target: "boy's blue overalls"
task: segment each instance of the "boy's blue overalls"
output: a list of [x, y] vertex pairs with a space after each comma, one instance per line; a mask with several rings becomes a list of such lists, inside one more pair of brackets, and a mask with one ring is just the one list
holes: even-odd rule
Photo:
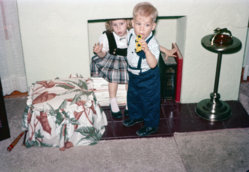
[[[158, 128], [160, 117], [160, 76], [159, 67], [157, 66], [154, 68], [144, 72], [142, 72], [141, 67], [141, 65], [142, 59], [146, 59], [145, 54], [142, 50], [138, 54], [139, 58], [137, 67], [132, 67], [128, 65], [130, 69], [134, 70], [138, 70], [140, 71], [139, 75], [133, 74], [129, 71], [129, 82], [128, 87], [127, 100], [129, 112], [129, 116], [131, 120], [142, 119], [144, 120], [144, 125], [147, 127]], [[147, 45], [153, 36], [153, 35], [151, 37], [146, 40]], [[128, 46], [132, 35], [131, 33], [128, 43]]]

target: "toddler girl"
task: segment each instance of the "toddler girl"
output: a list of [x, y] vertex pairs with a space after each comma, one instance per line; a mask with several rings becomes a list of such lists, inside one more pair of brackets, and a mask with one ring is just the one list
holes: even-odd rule
[[[117, 19], [106, 22], [106, 31], [101, 35], [99, 39], [99, 43], [95, 44], [93, 48], [95, 55], [92, 59], [91, 70], [91, 76], [98, 76], [103, 78], [108, 81], [108, 85], [110, 101], [111, 112], [113, 117], [119, 119], [122, 117], [117, 101], [116, 96], [118, 88], [118, 84], [126, 84], [126, 90], [127, 88], [128, 79], [127, 66], [127, 58], [126, 60], [127, 52], [127, 31], [130, 26], [130, 21], [125, 19]], [[127, 105], [124, 114], [128, 115]]]

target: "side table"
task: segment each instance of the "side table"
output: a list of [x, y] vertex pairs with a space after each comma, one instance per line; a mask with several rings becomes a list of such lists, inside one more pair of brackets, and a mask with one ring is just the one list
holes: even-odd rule
[[221, 45], [212, 44], [211, 41], [213, 35], [208, 35], [204, 37], [203, 37], [201, 41], [202, 46], [206, 49], [210, 51], [218, 54], [217, 64], [216, 69], [216, 74], [215, 78], [214, 89], [212, 93], [210, 95], [210, 99], [206, 99], [202, 100], [197, 104], [196, 111], [197, 115], [207, 120], [212, 121], [220, 121], [225, 120], [229, 118], [231, 114], [231, 110], [229, 105], [225, 102], [221, 100], [220, 99], [220, 93], [219, 95], [218, 90], [220, 71], [222, 58], [222, 54], [227, 54], [234, 53], [240, 50], [241, 46], [241, 41], [235, 37], [232, 37], [233, 41], [233, 43], [227, 46]]

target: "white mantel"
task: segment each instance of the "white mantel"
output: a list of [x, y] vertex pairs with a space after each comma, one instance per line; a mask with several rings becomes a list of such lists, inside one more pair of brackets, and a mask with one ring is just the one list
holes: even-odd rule
[[[24, 54], [28, 85], [38, 80], [50, 79], [57, 77], [63, 77], [78, 73], [89, 78], [90, 75], [89, 62], [92, 46], [89, 42], [89, 27], [88, 20], [129, 17], [132, 17], [132, 10], [135, 4], [141, 1], [135, 0], [56, 0], [17, 0], [18, 5], [21, 33]], [[205, 50], [201, 45], [201, 38], [208, 34], [212, 34], [214, 29], [218, 27], [231, 29], [232, 34], [241, 40], [243, 46], [241, 50], [235, 54], [223, 55], [220, 77], [219, 91], [222, 100], [238, 100], [238, 96], [242, 64], [243, 63], [244, 45], [246, 38], [247, 28], [249, 13], [249, 0], [244, 0], [158, 0], [150, 2], [159, 10], [159, 16], [185, 16], [184, 25], [186, 27], [184, 31], [177, 24], [173, 26], [169, 25], [167, 29], [159, 28], [161, 35], [165, 35], [165, 39], [158, 38], [160, 43], [170, 48], [171, 42], [181, 41], [184, 59], [183, 68], [182, 88], [181, 103], [193, 103], [205, 98], [209, 98], [209, 94], [213, 91], [216, 66], [217, 54]], [[96, 33], [97, 37], [101, 33]]]

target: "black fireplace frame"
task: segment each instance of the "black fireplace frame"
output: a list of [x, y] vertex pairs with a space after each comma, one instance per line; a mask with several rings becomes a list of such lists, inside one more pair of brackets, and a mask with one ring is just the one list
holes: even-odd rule
[[10, 137], [10, 133], [9, 128], [7, 117], [5, 105], [3, 94], [2, 86], [1, 81], [1, 77], [0, 79], [0, 141], [6, 139]]

